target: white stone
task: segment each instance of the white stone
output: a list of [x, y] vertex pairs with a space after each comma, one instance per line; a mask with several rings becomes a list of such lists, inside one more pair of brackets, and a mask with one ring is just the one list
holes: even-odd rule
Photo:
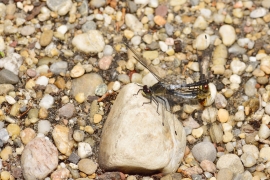
[[256, 9], [251, 12], [250, 15], [251, 18], [258, 18], [262, 17], [266, 15], [267, 11], [265, 8], [260, 7]]
[[149, 0], [148, 6], [149, 4], [149, 6], [154, 8], [158, 7], [159, 3], [158, 0]]
[[56, 0], [58, 1], [52, 0], [47, 0], [46, 3], [47, 1], [47, 6], [53, 11], [57, 12], [60, 15], [66, 15], [68, 13], [72, 6], [72, 1], [70, 0]]
[[131, 39], [131, 43], [136, 46], [138, 46], [141, 42], [141, 37], [139, 36], [135, 36]]
[[51, 124], [50, 121], [46, 120], [40, 120], [38, 123], [38, 133], [42, 133], [42, 134], [46, 135], [50, 132], [51, 128]]
[[204, 33], [202, 34], [201, 34], [198, 36], [197, 37], [194, 42], [193, 44], [193, 48], [197, 49], [198, 50], [204, 50], [208, 48], [210, 44], [210, 36], [208, 34]]
[[16, 101], [12, 96], [6, 95], [5, 97], [6, 101], [10, 104], [15, 104], [16, 102]]
[[258, 134], [260, 138], [265, 139], [267, 139], [270, 135], [270, 130], [267, 125], [263, 124], [261, 124]]
[[243, 152], [246, 153], [253, 154], [256, 159], [258, 159], [259, 155], [259, 151], [257, 147], [255, 145], [247, 144], [245, 145], [243, 145]]
[[241, 156], [241, 160], [243, 163], [245, 167], [251, 167], [255, 165], [256, 163], [256, 159], [254, 155], [249, 153], [243, 153]]
[[41, 73], [45, 74], [48, 73], [49, 68], [47, 64], [44, 64], [36, 68], [37, 75], [38, 74], [43, 74]]
[[183, 4], [187, 1], [185, 0], [170, 0], [170, 5], [173, 6], [178, 6]]
[[[149, 99], [144, 98], [140, 92], [136, 97], [135, 95], [141, 87], [135, 84], [128, 84], [122, 89], [117, 98], [104, 125], [100, 143], [99, 158], [99, 164], [102, 169], [107, 170], [112, 169], [116, 170], [121, 166], [121, 173], [127, 171], [130, 173], [140, 173], [139, 168], [145, 173], [149, 173], [157, 169], [162, 173], [166, 173], [175, 172], [184, 155], [186, 139], [185, 132], [179, 121], [167, 111], [164, 111], [166, 119], [163, 127], [162, 122], [162, 115], [158, 115], [156, 111], [157, 107], [155, 103], [142, 105], [143, 102], [149, 101]], [[174, 133], [176, 129], [177, 135]], [[123, 168], [122, 167], [127, 167], [127, 169]]]
[[204, 30], [208, 27], [208, 23], [207, 22], [204, 18], [203, 16], [198, 16], [193, 25], [194, 28], [198, 28], [202, 30]]
[[112, 46], [109, 45], [105, 45], [103, 52], [104, 57], [105, 56], [109, 56], [113, 54], [113, 50]]
[[120, 89], [121, 85], [119, 81], [115, 81], [112, 88], [114, 91], [118, 91]]
[[62, 25], [57, 28], [57, 32], [62, 33], [60, 34], [64, 34], [68, 31], [68, 27], [66, 25]]
[[92, 149], [89, 143], [81, 142], [78, 144], [78, 154], [80, 158], [85, 158], [90, 156], [91, 154], [92, 156]]
[[105, 43], [103, 37], [99, 31], [95, 30], [89, 30], [88, 32], [81, 34], [78, 35], [73, 38], [72, 42], [73, 46], [74, 46], [79, 50], [84, 52], [85, 53], [97, 53], [103, 51], [104, 47], [105, 47]]
[[234, 74], [240, 75], [244, 73], [242, 72], [244, 72], [246, 68], [246, 64], [243, 62], [239, 60], [233, 60], [232, 62], [231, 60], [230, 68]]
[[208, 9], [202, 8], [201, 10], [200, 8], [201, 15], [206, 18], [209, 19], [210, 18], [212, 13], [210, 9]]
[[159, 41], [159, 45], [161, 50], [164, 52], [166, 52], [168, 50], [168, 46], [165, 42], [161, 41]]
[[149, 73], [145, 75], [142, 80], [142, 84], [149, 86], [151, 86], [157, 83], [158, 82], [156, 78], [154, 77], [152, 73]]
[[142, 4], [147, 5], [145, 4], [149, 3], [149, 0], [134, 0], [134, 3], [137, 4]]
[[45, 94], [43, 98], [41, 100], [39, 104], [39, 106], [44, 108], [47, 109], [51, 108], [54, 102], [54, 98], [50, 95], [49, 94]]
[[37, 78], [35, 83], [38, 85], [45, 86], [49, 85], [48, 84], [49, 78], [48, 78], [45, 76], [41, 76]]
[[233, 83], [240, 84], [241, 82], [241, 77], [238, 75], [234, 74], [230, 76], [230, 82]]
[[0, 50], [2, 53], [5, 49], [5, 45], [4, 40], [2, 36], [0, 36]]
[[220, 169], [226, 168], [230, 169], [233, 173], [238, 174], [238, 173], [242, 173], [244, 172], [244, 168], [239, 157], [237, 155], [233, 154], [225, 154], [223, 155], [218, 159], [217, 164], [217, 168]]
[[19, 68], [22, 64], [23, 60], [21, 56], [22, 55], [20, 55], [16, 53], [9, 53], [11, 54], [7, 54], [7, 57], [1, 58], [0, 61], [0, 68], [4, 68], [11, 71], [12, 72], [17, 75], [18, 75], [19, 69]]
[[131, 14], [126, 14], [125, 17], [125, 21], [126, 25], [130, 28], [129, 29], [135, 32], [141, 32], [143, 29], [143, 25], [137, 18], [137, 17]]
[[223, 44], [227, 46], [230, 46], [235, 42], [236, 38], [236, 33], [234, 27], [230, 25], [222, 25], [219, 30], [219, 33], [222, 39]]

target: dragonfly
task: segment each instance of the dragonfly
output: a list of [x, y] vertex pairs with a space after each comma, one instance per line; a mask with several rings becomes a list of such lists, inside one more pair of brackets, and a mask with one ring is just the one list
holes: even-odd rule
[[[212, 90], [214, 86], [209, 80], [204, 77], [206, 76], [202, 74], [199, 81], [193, 83], [187, 84], [173, 84], [160, 77], [157, 70], [149, 64], [147, 60], [140, 55], [132, 48], [125, 42], [125, 46], [135, 55], [133, 57], [141, 64], [156, 78], [158, 82], [152, 86], [143, 85], [141, 89], [137, 93], [137, 94], [142, 91], [143, 96], [149, 99], [149, 102], [145, 102], [142, 104], [151, 104], [153, 101], [157, 107], [157, 111], [158, 115], [159, 104], [163, 105], [167, 111], [172, 112], [172, 107], [177, 104], [185, 102], [189, 102], [194, 100], [197, 101], [198, 99], [201, 104], [206, 105], [211, 104], [214, 100], [210, 90]], [[200, 72], [202, 72], [201, 70], [200, 68]], [[164, 121], [163, 124], [164, 126]]]

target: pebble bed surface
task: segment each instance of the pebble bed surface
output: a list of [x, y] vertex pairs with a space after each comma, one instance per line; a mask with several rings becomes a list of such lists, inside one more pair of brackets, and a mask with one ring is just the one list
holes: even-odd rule
[[[26, 0], [2, 0], [0, 4], [0, 146], [0, 176], [2, 180], [15, 179], [123, 179], [133, 180], [140, 179], [146, 180], [159, 179], [195, 179], [228, 180], [232, 179], [247, 180], [270, 179], [270, 88], [269, 84], [270, 64], [270, 0], [246, 0], [240, 1], [225, 0], [221, 1], [207, 0], [136, 0], [132, 1], [108, 0], [48, 0], [44, 1]], [[174, 74], [188, 82], [194, 82], [193, 75], [199, 72], [197, 54], [207, 59], [204, 70], [210, 74], [211, 80], [215, 85], [218, 92], [212, 105], [203, 109], [194, 119], [191, 115], [194, 110], [193, 106], [185, 105], [181, 108], [185, 111], [180, 115], [186, 134], [187, 144], [184, 158], [176, 173], [165, 175], [145, 176], [124, 174], [120, 172], [105, 172], [98, 166], [98, 152], [102, 128], [114, 99], [122, 87], [130, 82], [148, 84], [153, 80], [145, 69], [131, 57], [123, 43], [124, 39], [145, 58], [151, 61], [164, 76]]]

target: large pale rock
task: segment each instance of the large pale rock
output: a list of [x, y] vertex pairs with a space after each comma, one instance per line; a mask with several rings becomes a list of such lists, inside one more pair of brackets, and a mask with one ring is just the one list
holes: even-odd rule
[[56, 147], [48, 139], [41, 137], [43, 138], [36, 138], [29, 142], [25, 147], [22, 153], [21, 160], [21, 167], [22, 165], [24, 179], [30, 180], [35, 179], [43, 179], [49, 174], [57, 167], [58, 163], [58, 152]]
[[[108, 171], [119, 171], [127, 173], [155, 173], [159, 172], [164, 173], [170, 173], [176, 171], [183, 157], [186, 144], [186, 139], [185, 132], [181, 124], [172, 114], [167, 111], [161, 112], [161, 105], [159, 105], [160, 115], [156, 112], [157, 106], [153, 102], [142, 106], [143, 102], [147, 102], [150, 100], [143, 97], [140, 92], [136, 97], [135, 95], [141, 87], [135, 84], [127, 84], [121, 91], [118, 96], [104, 125], [100, 143], [99, 158], [99, 165], [104, 169]], [[162, 117], [164, 116], [164, 127], [162, 124]], [[177, 135], [174, 134], [176, 130]]]
[[103, 51], [104, 47], [105, 47], [105, 43], [103, 37], [99, 31], [95, 30], [90, 30], [86, 33], [80, 34], [76, 36], [72, 39], [72, 43], [78, 50], [83, 52], [86, 53], [97, 53]]

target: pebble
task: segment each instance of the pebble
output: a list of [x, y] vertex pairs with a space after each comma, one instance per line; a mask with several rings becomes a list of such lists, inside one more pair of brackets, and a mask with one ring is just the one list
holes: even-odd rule
[[95, 93], [97, 96], [101, 96], [105, 94], [106, 93], [108, 88], [107, 89], [107, 85], [104, 83], [101, 84], [96, 87]]
[[204, 50], [208, 48], [210, 44], [210, 36], [208, 34], [202, 33], [204, 34], [200, 34], [199, 37], [198, 35], [193, 44], [193, 46], [194, 48], [198, 50]]
[[58, 169], [51, 174], [51, 179], [53, 180], [64, 179], [68, 179], [70, 174], [70, 171], [66, 168], [60, 168]]
[[203, 160], [200, 164], [200, 166], [203, 170], [211, 173], [215, 173], [216, 172], [216, 168], [214, 163], [211, 161], [207, 160]]
[[79, 93], [75, 95], [75, 100], [79, 103], [83, 103], [85, 100], [86, 99], [84, 93]]
[[225, 109], [219, 109], [217, 114], [218, 116], [218, 120], [222, 123], [224, 123], [228, 121], [229, 117], [229, 112]]
[[5, 99], [9, 104], [15, 104], [16, 102], [16, 100], [11, 96], [7, 95], [6, 94]]
[[78, 166], [79, 170], [87, 174], [88, 175], [93, 174], [96, 170], [98, 166], [97, 165], [97, 164], [90, 159], [84, 158], [86, 159], [82, 159], [78, 162]]
[[40, 41], [39, 42], [41, 46], [46, 46], [50, 44], [52, 40], [53, 36], [53, 31], [51, 30], [46, 30], [41, 34]]
[[109, 45], [105, 45], [103, 52], [104, 56], [111, 56], [113, 53], [113, 47]]
[[78, 154], [80, 158], [86, 158], [92, 155], [92, 149], [90, 145], [90, 144], [84, 142], [80, 142], [78, 145]]
[[241, 60], [233, 60], [230, 65], [230, 68], [234, 74], [240, 75], [244, 73], [242, 72], [244, 72], [246, 68], [246, 64], [245, 63], [240, 61]]
[[57, 12], [58, 14], [62, 16], [62, 15], [66, 15], [69, 11], [70, 10], [72, 5], [72, 1], [70, 0], [50, 0], [46, 1], [47, 6], [53, 11]]
[[11, 53], [13, 54], [8, 54], [8, 56], [0, 59], [0, 68], [4, 68], [12, 72], [16, 75], [18, 75], [19, 71], [19, 68], [22, 64], [23, 60], [21, 56], [22, 55], [20, 55], [16, 53]]
[[53, 62], [50, 67], [50, 71], [57, 75], [61, 73], [64, 73], [65, 74], [67, 70], [68, 66], [68, 63], [64, 61], [56, 61], [58, 62]]
[[233, 154], [226, 154], [222, 155], [218, 160], [216, 165], [217, 167], [217, 168], [221, 170], [222, 169], [227, 168], [234, 173], [242, 173], [244, 172], [244, 168], [240, 159], [237, 155]]
[[143, 25], [137, 18], [137, 17], [132, 14], [126, 14], [125, 17], [125, 23], [127, 27], [130, 27], [128, 28], [135, 32], [141, 32], [143, 29]]
[[269, 151], [270, 151], [270, 147], [264, 147], [260, 150], [259, 155], [259, 157], [265, 159], [263, 160], [269, 161], [270, 160], [270, 156]]
[[133, 36], [131, 39], [131, 43], [136, 46], [137, 44], [138, 46], [141, 42], [141, 37], [139, 36]]
[[9, 135], [6, 129], [7, 128], [1, 128], [0, 131], [0, 139], [3, 143], [7, 143], [9, 139]]
[[154, 17], [154, 21], [157, 25], [162, 26], [166, 24], [166, 20], [161, 16], [157, 15]]
[[26, 25], [27, 26], [23, 26], [20, 31], [21, 34], [25, 36], [28, 36], [34, 33], [35, 31], [35, 27], [34, 26]]
[[6, 147], [2, 149], [0, 153], [0, 158], [1, 156], [2, 161], [7, 161], [10, 157], [12, 153], [12, 147], [10, 146], [4, 146]]
[[95, 73], [88, 73], [90, 74], [85, 74], [82, 76], [78, 78], [72, 80], [72, 82], [71, 95], [75, 96], [79, 93], [84, 93], [84, 95], [85, 97], [90, 96], [96, 95], [95, 94], [96, 87], [102, 83], [103, 83], [101, 76]]
[[256, 9], [255, 8], [252, 12], [251, 10], [250, 17], [253, 18], [258, 18], [262, 17], [266, 15], [267, 11], [265, 8], [260, 7]]
[[41, 76], [37, 78], [35, 82], [37, 85], [44, 86], [46, 87], [48, 84], [49, 80], [50, 79], [45, 76]]
[[0, 175], [2, 180], [10, 180], [12, 177], [10, 173], [11, 172], [6, 171], [2, 171]]
[[73, 78], [77, 78], [81, 76], [85, 73], [85, 70], [81, 64], [80, 63], [76, 65], [72, 68], [72, 69], [70, 73], [70, 76]]
[[40, 133], [46, 135], [50, 132], [52, 128], [51, 125], [50, 121], [46, 120], [40, 120], [38, 123], [38, 133]]
[[44, 108], [47, 109], [51, 108], [54, 103], [54, 99], [51, 95], [47, 94], [45, 94], [43, 98], [41, 100], [39, 104], [39, 106]]
[[106, 0], [91, 0], [90, 4], [91, 6], [99, 8], [100, 7], [104, 6], [106, 2]]
[[9, 92], [14, 90], [14, 86], [10, 84], [0, 84], [0, 95], [6, 94], [9, 93]]
[[72, 39], [72, 45], [76, 47], [78, 50], [88, 54], [89, 53], [97, 53], [102, 52], [105, 46], [105, 43], [103, 37], [99, 31], [95, 30], [90, 30], [85, 33], [81, 34], [80, 34], [76, 36]]
[[216, 150], [213, 144], [209, 142], [203, 142], [196, 144], [192, 149], [192, 153], [195, 158], [200, 162], [202, 162], [204, 160], [208, 160], [212, 162], [216, 159]]
[[26, 128], [20, 132], [20, 136], [23, 143], [26, 144], [27, 144], [36, 137], [36, 135], [35, 131], [31, 128]]
[[185, 3], [187, 1], [185, 0], [170, 0], [169, 2], [171, 6], [179, 6]]
[[230, 25], [222, 25], [219, 30], [219, 33], [222, 39], [223, 44], [227, 46], [230, 46], [235, 42], [236, 38], [236, 33], [234, 27]]
[[99, 60], [98, 65], [99, 63], [99, 68], [102, 70], [108, 70], [109, 69], [113, 59], [113, 57], [109, 55], [105, 55], [107, 56], [104, 56]]
[[160, 16], [165, 17], [168, 12], [168, 10], [167, 6], [163, 5], [159, 5], [155, 10], [155, 15], [159, 15]]
[[62, 107], [59, 109], [59, 116], [63, 117], [70, 118], [74, 115], [75, 108], [73, 104], [69, 103], [67, 104], [66, 104]]
[[63, 154], [67, 156], [69, 156], [71, 153], [74, 145], [74, 141], [72, 140], [70, 140], [69, 136], [70, 132], [69, 128], [66, 127], [61, 125], [56, 125], [53, 130], [52, 135], [56, 146], [59, 151]]
[[83, 131], [81, 130], [75, 130], [73, 133], [73, 139], [78, 142], [80, 142], [84, 140], [85, 135]]
[[168, 46], [165, 42], [161, 41], [159, 41], [159, 45], [161, 50], [164, 52], [166, 52], [168, 50]]
[[244, 166], [247, 167], [251, 167], [255, 165], [256, 163], [256, 159], [253, 154], [245, 153], [244, 152], [241, 156], [241, 160]]
[[256, 96], [254, 95], [257, 93], [257, 89], [255, 88], [256, 82], [257, 81], [253, 78], [250, 78], [246, 83], [244, 86], [245, 92], [246, 95], [250, 97]]
[[192, 135], [196, 138], [200, 138], [203, 134], [203, 130], [204, 132], [203, 128], [199, 127], [201, 128], [193, 129], [192, 131]]
[[90, 30], [96, 30], [97, 26], [95, 22], [93, 21], [85, 21], [87, 22], [82, 25], [82, 30], [85, 34], [86, 33]]
[[261, 139], [267, 139], [270, 135], [270, 130], [267, 125], [263, 124], [261, 124], [258, 134]]
[[233, 172], [229, 169], [231, 168], [224, 168], [220, 169], [217, 175], [217, 179], [223, 180], [232, 179], [233, 179]]
[[22, 153], [21, 160], [21, 164], [23, 171], [23, 175], [25, 179], [44, 179], [49, 174], [57, 167], [58, 163], [58, 152], [55, 146], [48, 139], [41, 137], [37, 137], [28, 143], [25, 147]]
[[208, 27], [208, 23], [207, 22], [204, 18], [203, 16], [198, 16], [193, 25], [194, 28], [198, 28], [199, 29], [204, 30]]

